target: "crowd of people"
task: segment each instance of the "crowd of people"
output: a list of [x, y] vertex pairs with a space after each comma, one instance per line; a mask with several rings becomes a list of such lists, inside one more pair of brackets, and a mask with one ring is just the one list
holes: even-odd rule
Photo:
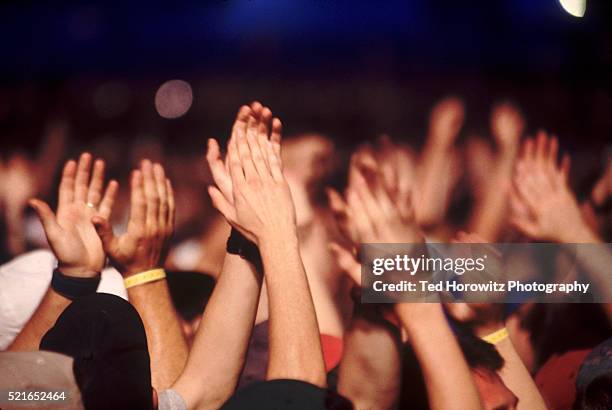
[[[574, 409], [612, 409], [612, 305], [601, 303], [511, 304], [489, 303], [364, 303], [361, 298], [360, 243], [401, 244], [531, 242], [606, 244], [611, 234], [612, 158], [603, 156], [599, 174], [575, 189], [571, 185], [571, 155], [561, 152], [562, 141], [542, 130], [527, 137], [527, 123], [517, 106], [503, 102], [491, 109], [490, 140], [474, 137], [458, 143], [466, 111], [461, 99], [448, 96], [433, 107], [423, 144], [418, 148], [383, 135], [373, 142], [356, 146], [345, 161], [331, 138], [315, 133], [284, 138], [281, 120], [259, 101], [240, 107], [227, 140], [208, 139], [205, 158], [166, 156], [158, 146], [136, 148], [137, 166], [127, 174], [124, 163], [97, 155], [96, 148], [64, 163], [57, 190], [54, 177], [67, 150], [64, 129], [53, 128], [36, 158], [19, 152], [5, 154], [0, 167], [0, 208], [4, 216], [0, 275], [0, 392], [15, 393], [12, 400], [0, 396], [0, 408], [58, 408], [58, 399], [32, 399], [26, 392], [64, 391], [60, 408], [113, 409], [480, 409], [495, 410]], [[610, 291], [609, 254], [602, 260], [576, 261], [576, 275], [598, 278], [603, 292]]]

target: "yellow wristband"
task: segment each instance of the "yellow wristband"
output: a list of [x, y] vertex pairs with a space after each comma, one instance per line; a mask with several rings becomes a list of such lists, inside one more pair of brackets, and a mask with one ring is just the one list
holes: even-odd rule
[[126, 289], [143, 284], [163, 279], [167, 276], [163, 268], [158, 268], [142, 272], [124, 279], [124, 284]]
[[482, 338], [483, 340], [487, 342], [495, 345], [504, 340], [509, 336], [507, 328], [503, 328], [498, 330], [483, 337]]

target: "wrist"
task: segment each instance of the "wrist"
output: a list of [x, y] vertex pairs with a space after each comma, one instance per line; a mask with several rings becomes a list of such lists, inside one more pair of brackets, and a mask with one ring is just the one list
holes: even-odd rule
[[599, 238], [586, 226], [582, 225], [577, 229], [573, 230], [569, 230], [561, 232], [557, 239], [558, 242], [563, 243], [595, 243], [599, 242]]
[[78, 266], [72, 266], [59, 262], [57, 268], [63, 275], [72, 277], [83, 278], [92, 278], [96, 277], [100, 275], [100, 270], [94, 270], [86, 267]]
[[298, 238], [297, 231], [294, 226], [294, 229], [290, 229], [279, 231], [271, 232], [266, 232], [257, 238], [257, 244], [260, 249], [261, 250], [265, 248], [275, 248], [280, 247], [285, 248], [292, 247], [298, 249]]
[[124, 278], [124, 284], [127, 290], [129, 289], [143, 285], [160, 281], [166, 278], [166, 274], [163, 268], [155, 268], [140, 272]]
[[416, 302], [418, 303], [399, 303], [395, 305], [395, 312], [399, 318], [402, 325], [409, 335], [413, 336], [424, 332], [426, 333], [435, 328], [440, 324], [448, 327], [441, 305], [438, 303]]

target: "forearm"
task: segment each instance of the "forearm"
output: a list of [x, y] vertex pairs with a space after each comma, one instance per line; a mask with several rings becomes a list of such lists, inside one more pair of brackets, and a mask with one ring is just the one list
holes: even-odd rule
[[419, 190], [417, 208], [417, 219], [421, 225], [428, 226], [436, 224], [444, 214], [448, 197], [447, 193], [440, 201], [440, 194], [445, 192], [450, 181], [442, 180], [450, 174], [444, 170], [449, 166], [451, 159], [451, 150], [449, 146], [440, 146], [432, 142], [428, 142], [423, 151], [421, 158], [421, 163], [419, 173]]
[[7, 351], [35, 351], [39, 350], [40, 343], [42, 338], [49, 329], [54, 326], [58, 318], [71, 301], [53, 290], [49, 287], [40, 304], [32, 316], [18, 335], [8, 348]]
[[506, 339], [496, 344], [496, 348], [504, 360], [504, 366], [499, 373], [501, 378], [507, 386], [518, 398], [518, 410], [535, 409], [546, 409], [545, 403], [531, 375], [521, 360], [510, 339]]
[[[601, 243], [599, 239], [594, 237], [591, 244], [587, 244], [571, 245], [568, 251], [571, 255], [572, 251], [571, 247], [575, 246], [575, 251], [577, 263], [591, 283], [592, 293], [601, 300], [608, 300], [612, 295], [612, 282], [609, 275], [609, 270], [612, 265], [612, 252], [609, 244]], [[612, 315], [609, 308], [605, 308], [609, 320], [612, 324]]]
[[396, 304], [396, 311], [404, 328], [407, 332], [412, 346], [421, 367], [427, 388], [430, 407], [433, 410], [462, 409], [481, 409], [482, 407], [477, 390], [468, 367], [458, 343], [449, 326], [439, 304], [411, 304]]
[[476, 204], [474, 208], [470, 219], [468, 231], [476, 233], [484, 239], [491, 242], [495, 241], [503, 227], [509, 207], [508, 200], [511, 187], [511, 181], [516, 153], [514, 150], [507, 150], [499, 154], [495, 162], [496, 164], [491, 177], [486, 186], [484, 195]]
[[234, 392], [244, 364], [257, 310], [262, 280], [251, 264], [237, 255], [226, 254], [222, 270], [212, 295], [207, 305], [184, 371], [174, 386], [185, 400], [189, 408], [218, 409]]
[[397, 403], [401, 380], [401, 342], [399, 332], [392, 325], [381, 322], [374, 323], [356, 316], [344, 337], [345, 349], [339, 369], [338, 389], [339, 393], [351, 400], [356, 409], [387, 409], [394, 408]]
[[270, 318], [269, 323], [269, 359], [267, 379], [292, 379], [305, 381], [320, 386], [325, 386], [325, 371], [317, 320], [306, 275], [299, 252], [297, 235], [277, 235], [260, 242], [260, 248], [264, 269], [269, 301]]
[[188, 351], [187, 344], [181, 331], [178, 317], [171, 300], [166, 279], [131, 287], [128, 291], [129, 300], [142, 318], [145, 328], [151, 361], [151, 373], [153, 386], [159, 391], [170, 387], [182, 372], [187, 358]]

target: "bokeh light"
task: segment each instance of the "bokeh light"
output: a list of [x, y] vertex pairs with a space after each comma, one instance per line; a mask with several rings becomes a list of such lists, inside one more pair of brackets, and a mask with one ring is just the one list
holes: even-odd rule
[[169, 119], [179, 118], [187, 113], [191, 106], [193, 101], [193, 95], [191, 87], [188, 83], [182, 80], [175, 79], [166, 82], [160, 86], [155, 95], [155, 106], [158, 113], [161, 117]]

